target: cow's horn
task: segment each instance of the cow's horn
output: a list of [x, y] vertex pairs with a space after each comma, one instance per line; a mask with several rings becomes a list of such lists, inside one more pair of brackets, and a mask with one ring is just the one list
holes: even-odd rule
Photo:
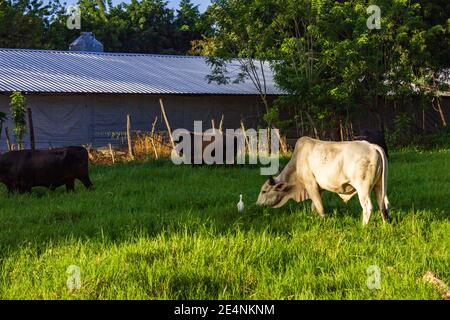
[[271, 185], [275, 185], [275, 181], [273, 177], [274, 176], [270, 176], [269, 180], [269, 184]]

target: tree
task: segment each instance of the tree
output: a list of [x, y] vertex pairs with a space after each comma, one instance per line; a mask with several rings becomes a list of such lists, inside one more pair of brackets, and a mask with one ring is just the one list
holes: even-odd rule
[[415, 80], [417, 86], [425, 95], [424, 101], [431, 102], [431, 106], [435, 107], [440, 116], [443, 126], [447, 125], [441, 102], [440, 92], [448, 90], [448, 85], [450, 78], [450, 20], [448, 12], [450, 12], [450, 2], [443, 0], [432, 0], [430, 1], [417, 1], [420, 5], [421, 27], [421, 46], [415, 46], [419, 49], [414, 53], [418, 56], [417, 64], [413, 66], [416, 71], [417, 76]]
[[176, 17], [173, 9], [167, 8], [168, 2], [160, 0], [133, 0], [129, 3], [119, 3], [114, 5], [112, 0], [78, 0], [78, 4], [81, 14], [81, 30], [69, 30], [66, 26], [66, 22], [69, 17], [66, 6], [61, 4], [60, 0], [0, 0], [0, 47], [67, 50], [71, 42], [78, 37], [81, 31], [92, 31], [99, 40], [103, 43], [105, 51], [116, 52], [130, 52], [186, 54], [190, 47], [190, 42], [201, 39], [202, 34], [208, 32], [209, 25], [207, 16], [199, 13], [198, 8], [187, 0], [182, 1]]
[[[322, 121], [332, 114], [334, 106], [328, 93], [332, 82], [330, 68], [322, 58], [322, 38], [318, 26], [325, 13], [322, 2], [312, 1], [283, 1], [280, 11], [274, 15], [272, 26], [274, 30], [273, 34], [277, 35], [276, 47], [271, 48], [276, 58], [273, 63], [275, 78], [279, 86], [290, 94], [278, 100], [277, 110], [289, 107], [294, 111], [293, 123], [297, 128], [297, 121], [301, 119], [301, 125], [305, 126], [302, 119], [306, 119], [316, 138], [320, 138], [317, 120]], [[277, 116], [277, 112], [272, 115]]]
[[279, 98], [271, 110], [267, 109], [266, 120], [276, 121], [280, 109], [288, 107], [295, 110], [294, 123], [305, 116], [317, 137], [321, 131], [332, 129], [346, 121], [363, 108], [368, 109], [382, 126], [383, 122], [379, 114], [381, 100], [389, 100], [401, 103], [412, 97], [433, 96], [430, 83], [447, 68], [450, 60], [448, 46], [448, 3], [441, 1], [376, 1], [381, 10], [381, 29], [370, 29], [367, 25], [369, 1], [340, 2], [327, 0], [253, 0], [249, 1], [217, 0], [212, 7], [215, 29], [212, 37], [203, 40], [201, 48], [213, 56], [211, 78], [221, 82], [231, 81], [226, 76], [227, 62], [235, 60], [240, 62], [242, 70], [250, 79], [255, 60], [269, 61], [274, 71], [277, 85], [289, 95]]
[[[212, 17], [214, 24], [211, 36], [203, 39], [200, 43], [196, 43], [196, 49], [208, 57], [208, 62], [211, 66], [212, 71], [207, 80], [223, 84], [231, 82], [237, 83], [247, 79], [251, 80], [257, 91], [265, 108], [266, 114], [269, 114], [270, 105], [267, 99], [266, 70], [271, 57], [271, 52], [266, 50], [271, 45], [272, 37], [270, 23], [273, 14], [278, 8], [276, 2], [264, 1], [245, 1], [215, 0], [208, 12]], [[239, 72], [231, 74], [228, 68], [234, 64], [238, 64]], [[265, 119], [270, 123], [270, 118]]]
[[22, 149], [23, 142], [23, 138], [26, 133], [27, 128], [26, 117], [27, 112], [26, 109], [26, 100], [22, 93], [18, 92], [13, 92], [10, 97], [11, 99], [10, 105], [11, 109], [11, 116], [14, 126], [13, 130], [18, 147], [19, 150]]
[[173, 23], [174, 15], [174, 10], [167, 8], [167, 2], [159, 0], [143, 0], [139, 2], [136, 0], [132, 0], [130, 4], [125, 6], [128, 18], [130, 19], [130, 24], [126, 38], [122, 40], [123, 45], [128, 51], [133, 50], [136, 52], [157, 53], [175, 53], [172, 36], [176, 33]]
[[49, 0], [44, 6], [44, 2], [39, 0], [0, 0], [0, 47], [21, 48], [41, 48], [45, 47], [47, 39], [47, 31], [54, 15], [61, 7], [59, 0]]
[[179, 9], [176, 11], [176, 15], [174, 23], [177, 30], [177, 34], [176, 41], [175, 45], [177, 52], [184, 53], [190, 49], [191, 45], [191, 41], [195, 39], [201, 39], [201, 37], [204, 32], [205, 25], [203, 23], [202, 17], [199, 11], [198, 6], [193, 4], [190, 0], [181, 0], [179, 5]]

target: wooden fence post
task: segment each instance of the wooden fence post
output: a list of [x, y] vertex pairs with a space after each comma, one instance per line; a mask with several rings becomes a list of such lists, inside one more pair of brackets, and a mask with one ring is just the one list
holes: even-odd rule
[[155, 117], [155, 119], [153, 123], [152, 124], [152, 129], [150, 138], [151, 140], [150, 139], [153, 149], [153, 150], [155, 154], [155, 158], [158, 159], [158, 155], [155, 144], [154, 143], [154, 138], [155, 126], [157, 122], [157, 117]]
[[129, 113], [127, 116], [127, 135], [128, 149], [129, 155], [132, 161], [133, 159], [134, 161], [134, 157], [132, 145], [131, 128], [131, 116]]
[[348, 140], [353, 140], [354, 138], [354, 134], [352, 122], [350, 122], [350, 139]]
[[447, 123], [445, 117], [440, 101], [440, 97], [437, 97], [436, 102], [437, 106], [437, 110], [441, 118], [442, 123], [445, 128], [447, 125]]
[[223, 130], [223, 126], [224, 114], [222, 114], [221, 119], [219, 125], [219, 130], [222, 134]]
[[5, 127], [5, 133], [6, 139], [8, 150], [8, 151], [12, 151], [12, 148], [10, 140], [8, 127]]
[[110, 142], [109, 145], [108, 143], [110, 153], [112, 158], [112, 162], [114, 165], [115, 161], [114, 152], [112, 146]]
[[162, 97], [159, 100], [161, 108], [162, 114], [164, 118], [168, 131], [169, 136], [173, 149], [175, 149], [175, 144], [172, 136], [172, 132], [170, 126], [165, 110]]
[[253, 149], [248, 138], [246, 134], [246, 130], [242, 119], [240, 123], [241, 127], [242, 133], [244, 136], [245, 141], [247, 145], [247, 150], [249, 154], [252, 153], [253, 153]]
[[[283, 141], [278, 129], [274, 126], [272, 126], [275, 130], [270, 130], [270, 134], [273, 134], [272, 133], [272, 131], [275, 131], [276, 134], [280, 144], [281, 149], [281, 153], [283, 154], [287, 154], [288, 147]], [[269, 142], [269, 147], [271, 144], [271, 142]], [[270, 135], [269, 134], [269, 139], [270, 137]], [[269, 151], [271, 148], [270, 146]]]
[[34, 129], [32, 117], [32, 113], [31, 108], [27, 108], [28, 120], [29, 133], [30, 143], [30, 148], [31, 150], [35, 150], [35, 146]]

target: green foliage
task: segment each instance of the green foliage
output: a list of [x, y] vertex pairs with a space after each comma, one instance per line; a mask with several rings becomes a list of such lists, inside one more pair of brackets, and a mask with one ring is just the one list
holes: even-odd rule
[[442, 128], [437, 132], [431, 134], [421, 135], [415, 135], [413, 138], [413, 142], [410, 144], [415, 147], [429, 150], [432, 149], [450, 149], [450, 128], [447, 126]]
[[362, 0], [352, 1], [284, 0], [252, 1], [213, 0], [212, 12], [216, 28], [211, 39], [205, 40], [204, 51], [216, 57], [213, 64], [213, 77], [226, 71], [218, 61], [217, 56], [229, 61], [234, 58], [249, 61], [257, 60], [270, 61], [275, 73], [275, 78], [279, 87], [295, 98], [291, 99], [280, 98], [278, 105], [281, 115], [283, 106], [296, 109], [298, 114], [305, 112], [324, 127], [333, 127], [341, 119], [350, 117], [361, 108], [367, 109], [373, 114], [378, 115], [380, 100], [403, 101], [408, 97], [426, 96], [430, 101], [439, 89], [438, 74], [450, 66], [450, 48], [448, 23], [450, 8], [448, 1], [392, 1], [382, 0], [375, 3], [381, 8], [381, 29], [369, 29], [366, 24], [368, 16], [366, 10], [371, 2]]
[[11, 99], [10, 105], [11, 109], [11, 118], [13, 122], [14, 126], [13, 131], [18, 145], [20, 150], [22, 147], [24, 134], [25, 136], [27, 129], [26, 114], [27, 116], [26, 98], [19, 92], [13, 92], [10, 97]]
[[398, 114], [394, 120], [394, 129], [387, 132], [387, 143], [391, 146], [404, 146], [409, 144], [412, 142], [412, 138], [414, 126], [414, 122], [410, 115], [406, 114]]
[[396, 129], [386, 131], [386, 137], [387, 143], [390, 149], [412, 148], [415, 150], [427, 150], [446, 149], [450, 149], [450, 128], [447, 126], [442, 128], [438, 131], [433, 133], [421, 134], [408, 134], [404, 132], [411, 131], [411, 120], [406, 120], [406, 123], [402, 123], [400, 126], [406, 127], [406, 131], [400, 131]]
[[[280, 9], [276, 1], [242, 1], [214, 0], [209, 11], [214, 27], [210, 36], [197, 43], [197, 52], [209, 57], [208, 62], [211, 66], [212, 71], [208, 77], [208, 81], [214, 81], [220, 84], [225, 84], [230, 82], [238, 83], [246, 79], [252, 82], [256, 91], [259, 95], [267, 113], [269, 113], [270, 106], [267, 100], [267, 87], [265, 71], [267, 64], [272, 58], [271, 46], [273, 45], [274, 31], [271, 27], [272, 15]], [[227, 65], [233, 65], [232, 69], [238, 68], [233, 79], [230, 75]], [[270, 114], [264, 117], [270, 127]]]
[[[77, 192], [67, 194], [62, 186], [53, 192], [36, 187], [30, 195], [8, 195], [5, 186], [0, 186], [2, 201], [0, 208], [0, 298], [5, 299], [404, 299], [441, 299], [441, 292], [433, 286], [422, 281], [423, 275], [430, 270], [446, 283], [450, 282], [450, 233], [449, 170], [450, 152], [446, 150], [433, 152], [403, 151], [390, 153], [388, 193], [393, 221], [384, 225], [376, 207], [368, 227], [362, 227], [361, 208], [356, 196], [346, 205], [334, 194], [323, 192], [328, 218], [322, 219], [310, 209], [310, 201], [300, 204], [290, 201], [280, 209], [261, 209], [254, 204], [265, 177], [260, 176], [258, 168], [248, 166], [235, 168], [176, 166], [167, 161], [121, 164], [113, 166], [91, 166], [91, 176], [96, 188], [89, 192], [77, 181]], [[69, 275], [66, 271], [71, 264], [81, 268], [81, 289], [70, 291], [66, 285]], [[377, 265], [381, 271], [381, 288], [373, 291], [367, 288], [367, 267]], [[243, 214], [236, 211], [239, 194], [243, 194], [246, 209]]]
[[264, 120], [268, 123], [273, 123], [278, 127], [276, 128], [280, 128], [279, 124], [277, 124], [277, 121], [279, 121], [279, 110], [277, 105], [273, 105], [264, 116]]
[[[421, 68], [427, 60], [431, 62], [432, 58], [425, 55], [434, 48], [425, 45], [424, 34], [429, 26], [423, 23], [419, 3], [382, 1], [377, 3], [382, 11], [382, 28], [371, 30], [366, 27], [366, 1], [345, 2], [317, 1], [305, 1], [305, 5], [296, 10], [291, 6], [291, 17], [287, 16], [287, 28], [279, 33], [288, 41], [286, 46], [282, 47], [283, 59], [279, 59], [277, 78], [284, 89], [297, 95], [302, 102], [304, 109], [312, 108], [308, 104], [313, 106], [318, 110], [313, 113], [319, 118], [317, 111], [326, 110], [329, 118], [345, 116], [349, 111], [357, 111], [358, 107], [365, 107], [377, 113], [380, 98], [385, 97], [391, 100], [401, 99], [407, 96], [418, 95], [412, 89], [411, 84], [424, 89], [422, 77], [426, 74]], [[441, 60], [439, 65], [440, 71], [449, 63]], [[298, 27], [288, 28], [299, 20]], [[288, 84], [281, 79], [289, 79]], [[315, 59], [307, 59], [310, 55]], [[316, 88], [317, 83], [321, 88]]]
[[197, 5], [192, 4], [191, 0], [181, 0], [179, 4], [179, 9], [177, 10], [176, 17], [174, 22], [176, 27], [178, 31], [178, 35], [176, 39], [178, 48], [179, 47], [182, 52], [188, 52], [191, 47], [191, 41], [201, 39], [203, 34], [206, 33], [209, 28], [206, 24], [205, 18], [200, 13]]
[[186, 54], [191, 45], [191, 41], [201, 39], [202, 34], [207, 34], [211, 28], [207, 18], [198, 12], [198, 7], [193, 5], [190, 0], [183, 0], [180, 5], [180, 9], [175, 12], [167, 7], [167, 1], [157, 0], [133, 0], [129, 3], [121, 3], [113, 5], [112, 1], [102, 0], [79, 0], [78, 4], [81, 14], [81, 30], [69, 30], [66, 26], [66, 21], [68, 17], [67, 7], [58, 0], [51, 0], [43, 2], [38, 0], [0, 0], [0, 47], [67, 50], [70, 43], [79, 35], [80, 31], [92, 31], [104, 46], [105, 51], [121, 52], [166, 53]]
[[45, 6], [41, 0], [0, 0], [0, 47], [25, 48], [45, 48], [48, 40], [47, 35], [49, 26], [52, 21], [52, 14], [60, 11], [61, 7], [58, 0], [49, 0]]

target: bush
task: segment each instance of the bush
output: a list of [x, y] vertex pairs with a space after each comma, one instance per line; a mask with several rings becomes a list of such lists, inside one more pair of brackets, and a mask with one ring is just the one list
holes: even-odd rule
[[412, 118], [407, 114], [400, 114], [395, 117], [394, 123], [394, 129], [386, 133], [386, 138], [388, 145], [395, 147], [399, 147], [406, 146], [411, 144], [411, 137], [413, 136], [414, 122]]
[[416, 135], [413, 140], [413, 145], [419, 147], [427, 149], [434, 149], [439, 148], [446, 149], [450, 149], [450, 129], [448, 126], [441, 128], [441, 130], [435, 133], [423, 135]]
[[26, 119], [26, 112], [27, 114], [26, 106], [26, 100], [22, 93], [18, 92], [13, 92], [11, 96], [10, 95], [11, 101], [10, 103], [12, 120], [14, 125], [14, 129], [13, 130], [18, 148], [22, 150], [23, 137], [26, 133], [27, 126]]
[[408, 136], [405, 134], [397, 132], [397, 130], [389, 131], [386, 132], [386, 140], [388, 145], [390, 149], [397, 149], [405, 147], [414, 147], [420, 149], [450, 149], [450, 129], [448, 126], [442, 128], [438, 131], [433, 133], [423, 134], [419, 133], [409, 132]]

